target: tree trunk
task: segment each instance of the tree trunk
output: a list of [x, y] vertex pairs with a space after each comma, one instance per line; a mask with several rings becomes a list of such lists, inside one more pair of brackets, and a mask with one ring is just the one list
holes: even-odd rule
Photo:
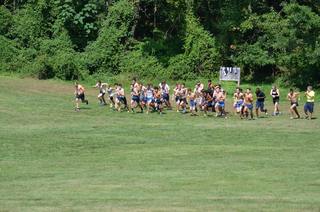
[[134, 0], [134, 20], [132, 24], [131, 32], [133, 36], [134, 38], [136, 33], [136, 28], [139, 20], [140, 14], [139, 16], [140, 10], [140, 0], [136, 0], [135, 2]]

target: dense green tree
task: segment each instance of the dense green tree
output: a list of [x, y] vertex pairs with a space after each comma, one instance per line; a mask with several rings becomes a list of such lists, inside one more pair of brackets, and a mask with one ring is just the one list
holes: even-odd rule
[[115, 3], [109, 10], [108, 15], [103, 23], [98, 36], [97, 40], [91, 43], [87, 48], [84, 54], [87, 60], [87, 66], [91, 74], [96, 73], [103, 73], [107, 72], [116, 74], [120, 72], [119, 67], [120, 61], [124, 54], [129, 41], [133, 36], [132, 28], [134, 21], [134, 4], [126, 0], [120, 0]]
[[43, 78], [57, 77], [68, 80], [87, 77], [86, 75], [117, 74], [125, 71], [137, 76], [152, 77], [159, 75], [176, 79], [183, 79], [216, 75], [220, 65], [241, 66], [246, 79], [265, 81], [279, 79], [300, 86], [308, 83], [316, 85], [319, 78], [319, 60], [320, 2], [308, 0], [261, 0], [124, 0], [0, 0], [0, 63], [2, 71], [21, 72]]
[[298, 85], [306, 83], [316, 84], [315, 79], [319, 79], [319, 74], [314, 70], [319, 66], [319, 62], [315, 59], [319, 54], [319, 47], [320, 17], [308, 7], [297, 4], [285, 4], [280, 14], [274, 11], [261, 15], [253, 14], [245, 21], [241, 25], [241, 31], [244, 35], [243, 39], [252, 38], [247, 40], [239, 46], [238, 56], [236, 58], [237, 63], [252, 71], [257, 76], [265, 78], [271, 72], [259, 73], [258, 70], [266, 70], [262, 67], [272, 67], [280, 74], [287, 79], [294, 82]]

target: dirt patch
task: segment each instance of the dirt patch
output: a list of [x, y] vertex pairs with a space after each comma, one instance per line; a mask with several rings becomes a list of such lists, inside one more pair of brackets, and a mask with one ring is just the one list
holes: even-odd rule
[[[39, 94], [45, 93], [52, 94], [61, 94], [63, 95], [68, 94], [68, 95], [73, 93], [74, 91], [73, 82], [62, 82], [51, 80], [40, 80], [32, 78], [22, 78], [24, 79], [18, 78], [4, 77], [0, 77], [0, 89], [3, 88], [18, 88], [18, 92], [30, 93]], [[95, 90], [92, 88], [88, 89], [87, 88], [87, 93], [91, 95], [91, 94], [95, 94]]]

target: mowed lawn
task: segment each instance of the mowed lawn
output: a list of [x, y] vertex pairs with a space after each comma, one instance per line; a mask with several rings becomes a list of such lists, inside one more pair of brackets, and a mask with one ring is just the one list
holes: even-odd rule
[[[280, 117], [267, 117], [252, 121], [240, 120], [236, 117], [225, 119], [210, 117], [193, 117], [170, 111], [161, 116], [157, 114], [138, 114], [113, 112], [107, 107], [99, 107], [96, 98], [96, 90], [87, 88], [90, 104], [78, 113], [73, 111], [73, 87], [71, 83], [0, 77], [0, 211], [320, 211], [320, 104], [316, 103], [316, 120], [290, 120], [287, 110], [289, 104], [284, 100], [280, 103], [284, 112]], [[266, 106], [271, 109], [269, 101]]]

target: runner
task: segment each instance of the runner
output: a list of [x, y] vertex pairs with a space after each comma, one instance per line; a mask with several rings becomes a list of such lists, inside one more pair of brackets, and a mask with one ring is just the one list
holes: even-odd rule
[[161, 93], [162, 93], [162, 98], [168, 109], [171, 109], [170, 96], [170, 88], [168, 84], [167, 85], [166, 81], [162, 81], [159, 85]]
[[249, 119], [248, 118], [250, 112], [250, 118], [252, 121], [253, 117], [253, 96], [250, 88], [247, 88], [246, 93], [244, 95], [244, 112], [245, 118]]
[[225, 115], [225, 101], [226, 97], [225, 92], [221, 91], [221, 88], [218, 86], [215, 90], [216, 103], [215, 104], [216, 117], [223, 117], [221, 116]]
[[140, 86], [141, 86], [140, 97], [140, 104], [142, 108], [142, 109], [146, 108], [147, 103], [146, 94], [147, 87], [142, 84], [144, 83], [141, 83]]
[[260, 88], [257, 88], [255, 93], [256, 93], [257, 100], [256, 101], [256, 117], [259, 118], [259, 109], [260, 111], [265, 113], [266, 116], [267, 114], [267, 109], [264, 108], [264, 104], [266, 96], [265, 96], [264, 92], [262, 92]]
[[233, 96], [234, 102], [233, 107], [234, 105], [234, 110], [235, 114], [239, 114], [241, 113], [241, 109], [243, 104], [243, 96], [242, 89], [238, 87], [237, 87], [235, 92]]
[[199, 80], [195, 86], [194, 90], [195, 96], [195, 104], [196, 102], [195, 111], [196, 112], [198, 111], [198, 107], [199, 107], [201, 111], [202, 91], [204, 88], [204, 86]]
[[118, 84], [116, 91], [117, 93], [117, 105], [116, 103], [118, 111], [121, 112], [121, 104], [124, 104], [124, 109], [126, 109], [128, 113], [129, 112], [130, 112], [127, 104], [127, 100], [125, 96], [125, 92], [124, 89], [121, 84]]
[[99, 80], [96, 84], [96, 85], [92, 87], [97, 88], [99, 89], [98, 100], [100, 101], [100, 105], [105, 105], [107, 104], [105, 98], [104, 98], [106, 91], [107, 83], [103, 83]]
[[299, 113], [297, 109], [298, 105], [298, 98], [299, 94], [298, 92], [294, 92], [293, 88], [292, 90], [291, 88], [290, 91], [287, 96], [287, 98], [290, 102], [291, 106], [290, 107], [291, 117], [289, 118], [294, 119], [294, 114], [296, 114], [296, 118], [299, 119], [300, 117]]
[[85, 91], [84, 87], [77, 82], [75, 82], [75, 93], [74, 91], [75, 97], [75, 109], [76, 111], [80, 111], [79, 103], [82, 102], [82, 103], [86, 103], [88, 106], [88, 100], [85, 99]]
[[156, 111], [158, 111], [161, 116], [162, 113], [162, 97], [161, 99], [162, 93], [159, 87], [154, 87], [154, 91], [155, 107]]
[[176, 111], [179, 112], [180, 110], [180, 94], [181, 86], [180, 84], [176, 84], [176, 86], [174, 90], [174, 95], [176, 106]]
[[304, 110], [306, 117], [304, 118], [309, 119], [310, 119], [311, 121], [314, 109], [315, 92], [313, 91], [312, 86], [308, 86], [307, 89], [306, 93], [305, 91], [305, 96], [307, 97], [307, 101], [304, 106]]
[[195, 100], [196, 99], [196, 95], [194, 91], [193, 93], [192, 91], [189, 87], [188, 92], [188, 97], [189, 101], [190, 109], [191, 116], [196, 116], [195, 110], [196, 108], [196, 104], [197, 104]]
[[136, 82], [135, 81], [132, 85], [131, 92], [131, 108], [132, 112], [136, 112], [133, 110], [137, 107], [140, 107], [141, 113], [143, 113], [143, 109], [140, 103], [140, 98], [141, 86]]
[[208, 113], [209, 108], [214, 108], [214, 105], [213, 98], [210, 93], [210, 91], [203, 91], [203, 104], [202, 104], [204, 112], [204, 116], [207, 116], [207, 111]]
[[181, 89], [179, 91], [180, 102], [180, 106], [182, 109], [182, 113], [186, 113], [187, 99], [188, 93], [187, 88], [186, 88], [184, 83], [181, 84]]
[[274, 85], [273, 84], [271, 91], [270, 90], [270, 94], [272, 97], [274, 106], [274, 110], [273, 115], [275, 116], [280, 115], [279, 105], [280, 97], [280, 92], [278, 88]]
[[154, 91], [151, 84], [149, 83], [147, 86], [145, 93], [145, 99], [147, 106], [147, 115], [150, 111], [150, 106], [151, 108], [154, 104]]
[[[114, 98], [116, 98], [116, 95], [115, 88], [114, 88], [109, 85], [107, 85], [107, 89], [106, 89], [109, 96], [110, 104], [110, 108], [115, 108], [115, 103]], [[115, 87], [117, 87], [117, 84], [115, 84]]]
[[212, 82], [212, 80], [208, 80], [207, 86], [207, 90], [210, 95], [213, 96], [214, 91], [215, 87]]

